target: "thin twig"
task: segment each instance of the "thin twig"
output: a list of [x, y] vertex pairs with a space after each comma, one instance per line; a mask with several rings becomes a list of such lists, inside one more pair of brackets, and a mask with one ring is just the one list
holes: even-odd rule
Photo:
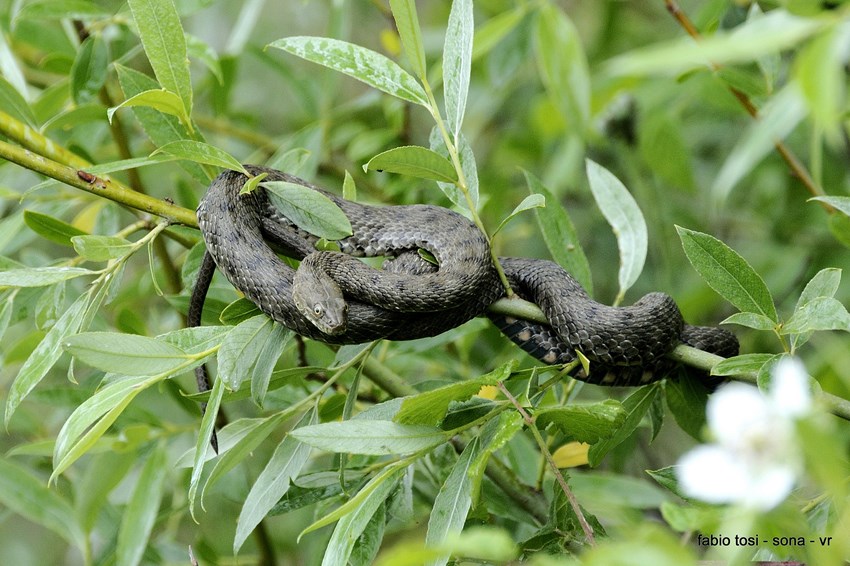
[[514, 396], [508, 390], [501, 380], [498, 385], [500, 390], [519, 412], [535, 439], [548, 464], [567, 499], [582, 528], [588, 544], [592, 547], [596, 547], [596, 543], [593, 533], [593, 529], [587, 521], [581, 508], [578, 502], [560, 470], [539, 431], [537, 428], [534, 420], [518, 402]]
[[[813, 196], [822, 196], [826, 193], [814, 180], [806, 168], [793, 152], [782, 141], [778, 140], [774, 143], [775, 148], [792, 172]], [[674, 0], [664, 0], [666, 9], [686, 32], [691, 37], [697, 41], [701, 40], [702, 36], [695, 26]], [[733, 86], [726, 84], [726, 87], [752, 118], [759, 118], [758, 108], [753, 104], [748, 95]], [[717, 64], [710, 61], [710, 67], [717, 72], [721, 67]], [[829, 212], [834, 211], [831, 206], [823, 202], [819, 203]]]

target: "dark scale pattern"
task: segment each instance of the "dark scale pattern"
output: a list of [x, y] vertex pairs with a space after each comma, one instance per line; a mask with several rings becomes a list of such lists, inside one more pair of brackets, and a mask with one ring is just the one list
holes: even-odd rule
[[[272, 206], [262, 188], [249, 195], [238, 195], [245, 179], [241, 173], [223, 172], [211, 185], [198, 210], [199, 223], [210, 254], [230, 282], [273, 319], [304, 336], [330, 343], [359, 343], [380, 338], [403, 340], [436, 335], [486, 312], [488, 306], [505, 294], [490, 262], [485, 238], [463, 217], [445, 209], [425, 205], [373, 207], [345, 201], [295, 177], [270, 169], [246, 166], [254, 174], [266, 172], [269, 180], [282, 180], [308, 186], [331, 198], [351, 221], [354, 235], [339, 242], [342, 253], [314, 253], [316, 238], [299, 230]], [[577, 378], [605, 385], [640, 385], [658, 379], [673, 365], [664, 358], [680, 341], [725, 356], [737, 354], [737, 340], [724, 329], [686, 326], [673, 299], [662, 293], [650, 293], [630, 307], [610, 307], [593, 301], [570, 275], [551, 261], [517, 258], [499, 258], [512, 285], [521, 295], [539, 304], [551, 325], [542, 325], [493, 314], [488, 315], [509, 338], [545, 364], [562, 364], [574, 360], [577, 349], [591, 361], [590, 377], [580, 372]], [[276, 255], [272, 248], [299, 259], [307, 256], [335, 272], [334, 279], [343, 286], [348, 302], [348, 324], [344, 334], [325, 335], [299, 313], [291, 299], [294, 271]], [[348, 256], [390, 256], [380, 272]], [[420, 258], [416, 248], [425, 248], [438, 259], [440, 269]], [[202, 304], [204, 292], [200, 283], [191, 299]]]

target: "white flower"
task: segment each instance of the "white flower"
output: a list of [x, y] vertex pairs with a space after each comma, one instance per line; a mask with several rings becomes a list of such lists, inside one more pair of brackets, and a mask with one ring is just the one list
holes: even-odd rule
[[720, 388], [710, 399], [707, 406], [708, 426], [715, 442], [695, 448], [680, 459], [676, 472], [683, 494], [711, 503], [735, 503], [762, 510], [767, 510], [777, 505], [789, 494], [802, 467], [795, 434], [794, 419], [804, 415], [811, 409], [811, 398], [807, 375], [802, 364], [796, 358], [783, 358], [773, 369], [769, 395], [763, 395], [756, 388], [739, 383], [731, 383]]

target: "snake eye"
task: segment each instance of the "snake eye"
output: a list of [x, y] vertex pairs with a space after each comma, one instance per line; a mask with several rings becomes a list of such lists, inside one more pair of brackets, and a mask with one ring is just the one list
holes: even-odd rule
[[320, 305], [322, 304], [315, 304], [314, 308], [313, 309], [314, 314], [318, 317], [322, 317], [324, 313], [324, 308]]

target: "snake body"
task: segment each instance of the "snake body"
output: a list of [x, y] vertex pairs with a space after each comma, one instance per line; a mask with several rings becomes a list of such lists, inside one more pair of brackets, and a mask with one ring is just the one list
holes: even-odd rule
[[[404, 340], [436, 335], [486, 312], [488, 306], [505, 294], [491, 261], [486, 239], [468, 219], [444, 208], [425, 205], [375, 207], [344, 200], [288, 174], [262, 167], [245, 166], [251, 175], [267, 173], [266, 181], [280, 180], [300, 184], [321, 192], [339, 206], [351, 222], [353, 235], [338, 242], [341, 253], [315, 252], [316, 237], [303, 232], [273, 206], [262, 186], [249, 194], [239, 194], [246, 178], [243, 174], [227, 170], [213, 181], [198, 208], [199, 224], [208, 248], [203, 278], [211, 277], [211, 257], [230, 282], [272, 319], [304, 336], [329, 343], [360, 343], [381, 338]], [[592, 300], [570, 274], [550, 261], [523, 258], [499, 258], [511, 285], [524, 297], [538, 304], [551, 324], [543, 325], [491, 313], [487, 314], [513, 342], [548, 365], [571, 361], [579, 350], [591, 363], [591, 374], [578, 373], [578, 379], [608, 385], [637, 385], [663, 377], [664, 356], [683, 340], [722, 355], [737, 353], [737, 342], [731, 334], [718, 328], [685, 326], [674, 299], [662, 293], [651, 293], [630, 307], [608, 307]], [[322, 331], [298, 309], [292, 296], [296, 272], [278, 257], [270, 245], [279, 251], [329, 272], [345, 295], [348, 324], [337, 332]], [[200, 307], [209, 282], [199, 279], [192, 300], [194, 320], [200, 321]], [[379, 255], [394, 257], [381, 270], [370, 267], [352, 256]], [[420, 259], [417, 249], [426, 249], [437, 259], [438, 267]]]

